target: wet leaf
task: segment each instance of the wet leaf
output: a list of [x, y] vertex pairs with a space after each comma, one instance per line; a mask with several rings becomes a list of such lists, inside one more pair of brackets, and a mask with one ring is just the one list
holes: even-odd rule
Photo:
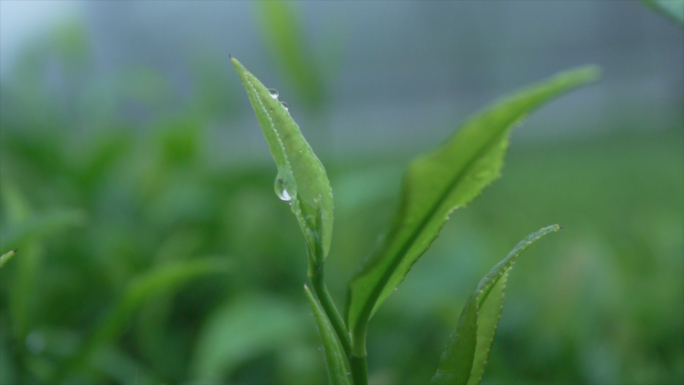
[[[287, 108], [278, 99], [277, 92], [268, 89], [235, 58], [231, 58], [244, 86], [275, 161], [278, 171], [275, 182], [277, 196], [282, 200], [289, 202], [307, 241], [310, 253], [310, 258], [314, 258], [313, 266], [318, 266], [329, 251], [332, 233], [333, 213], [332, 191], [325, 169], [302, 135], [299, 128], [290, 115]], [[322, 246], [322, 253], [316, 252], [319, 242]], [[317, 219], [322, 215], [322, 221]]]

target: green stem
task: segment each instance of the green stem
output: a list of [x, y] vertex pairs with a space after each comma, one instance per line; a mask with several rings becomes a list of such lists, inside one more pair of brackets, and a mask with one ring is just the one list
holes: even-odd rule
[[367, 370], [367, 363], [366, 356], [358, 357], [360, 356], [352, 355], [350, 362], [351, 369], [353, 382], [354, 385], [368, 385]]
[[367, 377], [367, 368], [366, 333], [366, 327], [367, 323], [362, 323], [355, 329], [351, 331], [352, 354], [350, 358], [350, 363], [353, 381], [354, 381], [354, 385], [367, 385], [368, 382]]
[[310, 279], [315, 293], [331, 323], [339, 339], [348, 358], [351, 357], [351, 342], [349, 333], [340, 314], [337, 309], [324, 283], [324, 273], [323, 264], [321, 261], [320, 265], [313, 269], [313, 274], [310, 274]]

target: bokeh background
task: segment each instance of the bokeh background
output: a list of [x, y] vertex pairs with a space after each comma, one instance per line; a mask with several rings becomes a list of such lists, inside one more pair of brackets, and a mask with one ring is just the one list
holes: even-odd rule
[[314, 321], [301, 287], [306, 279], [305, 246], [294, 217], [272, 190], [276, 170], [246, 96], [227, 56], [233, 54], [269, 87], [277, 88], [329, 173], [335, 196], [335, 230], [326, 273], [333, 294], [342, 308], [347, 282], [389, 222], [403, 171], [410, 159], [438, 144], [474, 111], [521, 87], [565, 69], [592, 62], [603, 67], [603, 81], [560, 98], [534, 114], [514, 133], [503, 176], [468, 207], [454, 212], [435, 243], [373, 319], [369, 331], [369, 373], [372, 384], [427, 383], [465, 301], [479, 279], [525, 235], [553, 222], [565, 228], [526, 251], [509, 280], [503, 315], [483, 383], [675, 384], [684, 380], [684, 29], [635, 1], [394, 2], [78, 2], [0, 1], [0, 251], [20, 249], [0, 272], [0, 383], [199, 384], [320, 384], [327, 380]]

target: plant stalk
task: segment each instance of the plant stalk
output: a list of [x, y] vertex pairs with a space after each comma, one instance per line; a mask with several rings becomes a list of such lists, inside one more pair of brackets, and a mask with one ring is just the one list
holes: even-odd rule
[[355, 385], [368, 385], [367, 370], [367, 363], [366, 356], [360, 357], [352, 354], [350, 361], [351, 370], [353, 383]]
[[367, 323], [363, 323], [354, 330], [351, 330], [351, 337], [352, 353], [349, 359], [351, 368], [352, 376], [355, 385], [367, 385], [368, 381], [367, 376], [367, 362], [366, 339], [366, 327]]
[[351, 340], [348, 331], [340, 314], [337, 309], [331, 296], [330, 295], [324, 282], [324, 275], [323, 262], [322, 262], [313, 269], [313, 273], [309, 276], [313, 289], [316, 295], [331, 323], [342, 345], [348, 360], [351, 356]]

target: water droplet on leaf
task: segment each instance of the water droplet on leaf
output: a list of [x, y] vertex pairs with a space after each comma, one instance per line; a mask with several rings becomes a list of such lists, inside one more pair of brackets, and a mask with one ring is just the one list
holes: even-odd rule
[[289, 192], [287, 188], [286, 183], [283, 177], [279, 173], [275, 179], [274, 186], [275, 192], [279, 199], [285, 202], [291, 203], [292, 197]]
[[289, 107], [287, 103], [285, 102], [281, 102], [282, 105], [286, 111], [289, 111]]
[[274, 99], [278, 99], [279, 95], [278, 91], [274, 89], [268, 89], [270, 96]]

